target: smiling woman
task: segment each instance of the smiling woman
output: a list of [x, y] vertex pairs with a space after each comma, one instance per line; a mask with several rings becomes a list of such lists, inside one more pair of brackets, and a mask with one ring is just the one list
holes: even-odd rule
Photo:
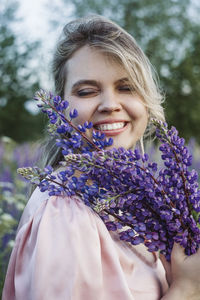
[[[94, 95], [101, 92], [102, 103], [104, 101], [102, 97], [105, 94], [105, 86], [102, 94], [102, 85], [106, 80], [102, 82], [98, 80], [105, 77], [112, 66], [112, 73], [118, 73], [118, 77], [115, 75], [112, 79], [112, 83], [115, 87], [115, 94], [118, 89], [123, 99], [126, 91], [126, 103], [130, 96], [134, 95], [134, 98], [140, 99], [145, 107], [148, 115], [148, 122], [144, 124], [145, 128], [144, 135], [139, 135], [140, 133], [135, 129], [137, 136], [131, 138], [131, 141], [126, 143], [129, 148], [138, 143], [143, 151], [143, 137], [149, 136], [152, 131], [150, 119], [154, 118], [164, 121], [164, 116], [162, 104], [164, 99], [159, 89], [153, 69], [148, 59], [136, 42], [134, 38], [116, 24], [100, 16], [93, 16], [76, 20], [69, 23], [63, 28], [63, 32], [60, 40], [56, 48], [53, 61], [53, 71], [56, 93], [63, 97], [73, 97], [74, 101], [70, 101], [70, 106], [78, 109], [80, 115], [84, 116], [92, 104], [88, 100], [94, 98]], [[43, 161], [43, 165], [51, 165], [55, 167], [62, 156], [56, 145], [55, 137], [50, 140], [48, 136], [46, 144], [46, 149]], [[97, 126], [99, 121], [105, 121], [105, 111], [100, 118], [94, 121]], [[106, 122], [115, 119], [116, 110], [111, 119], [108, 112], [109, 118], [106, 117]], [[121, 146], [118, 143], [119, 137], [116, 136], [114, 146]], [[130, 120], [125, 119], [129, 132], [132, 127], [128, 124]], [[78, 97], [87, 100], [77, 103]], [[101, 70], [101, 64], [97, 62], [100, 58], [103, 62]], [[86, 49], [92, 54], [91, 61]], [[71, 68], [69, 72], [70, 64], [74, 64], [75, 69]], [[117, 114], [121, 119], [123, 112]], [[110, 94], [106, 101], [110, 101]], [[90, 75], [96, 75], [95, 79]], [[84, 111], [80, 113], [82, 106]], [[89, 117], [86, 114], [85, 121]], [[110, 71], [109, 77], [113, 76]], [[93, 130], [97, 129], [95, 125]], [[109, 89], [106, 89], [107, 94]], [[79, 53], [83, 53], [83, 56]]]
[[[142, 98], [131, 87], [126, 70], [118, 63], [111, 59], [103, 53], [88, 46], [84, 46], [78, 50], [66, 63], [67, 80], [64, 89], [64, 97], [69, 100], [70, 109], [78, 108], [79, 115], [74, 121], [76, 125], [82, 124], [87, 120], [93, 123], [95, 129], [104, 133], [108, 136], [113, 136], [113, 147], [124, 147], [127, 149], [133, 148], [142, 135], [143, 135], [147, 125], [148, 115], [147, 108]], [[92, 129], [87, 133], [89, 138], [92, 138]]]
[[[41, 193], [37, 188], [33, 193], [25, 209], [19, 226], [14, 249], [11, 256], [4, 288], [3, 300], [19, 300], [23, 299], [42, 300], [83, 300], [156, 300], [199, 299], [200, 273], [199, 269], [200, 257], [199, 252], [186, 259], [182, 249], [175, 244], [172, 254], [171, 266], [152, 253], [148, 252], [144, 246], [129, 246], [119, 239], [119, 235], [110, 233], [107, 229], [101, 218], [88, 207], [84, 203], [78, 196], [50, 196], [46, 193]], [[88, 130], [88, 138], [92, 139], [92, 130], [99, 131], [113, 138], [113, 146], [128, 149], [135, 147], [136, 143], [142, 144], [142, 138], [149, 133], [149, 120], [152, 116], [164, 121], [163, 109], [161, 105], [163, 99], [155, 82], [150, 63], [133, 38], [116, 24], [100, 16], [93, 16], [73, 21], [66, 25], [63, 31], [63, 36], [56, 49], [53, 64], [56, 92], [67, 99], [71, 110], [78, 109], [79, 115], [73, 121], [75, 125], [82, 124], [87, 121], [93, 123], [93, 127]], [[62, 154], [57, 150], [55, 137], [47, 143], [45, 155], [45, 165], [50, 165], [58, 169]]]

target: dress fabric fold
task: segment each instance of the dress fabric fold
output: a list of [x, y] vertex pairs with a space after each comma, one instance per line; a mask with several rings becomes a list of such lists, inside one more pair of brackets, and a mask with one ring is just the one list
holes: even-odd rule
[[168, 287], [165, 277], [165, 272], [160, 260], [147, 251], [144, 246], [136, 247], [130, 246], [119, 240], [117, 233], [110, 233], [99, 216], [83, 203], [81, 199], [76, 196], [70, 197], [54, 196], [50, 197], [45, 193], [41, 193], [37, 187], [32, 195], [23, 213], [18, 229], [14, 246], [9, 263], [5, 281], [2, 300], [102, 300], [159, 300]]

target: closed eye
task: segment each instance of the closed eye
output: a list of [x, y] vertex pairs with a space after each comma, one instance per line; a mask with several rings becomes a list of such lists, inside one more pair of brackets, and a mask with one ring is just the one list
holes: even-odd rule
[[133, 88], [129, 85], [122, 85], [124, 86], [119, 86], [118, 89], [119, 91], [132, 92], [133, 90]]
[[81, 89], [76, 92], [76, 94], [80, 97], [92, 96], [97, 94], [98, 92], [98, 90], [89, 88], [84, 88], [86, 89]]

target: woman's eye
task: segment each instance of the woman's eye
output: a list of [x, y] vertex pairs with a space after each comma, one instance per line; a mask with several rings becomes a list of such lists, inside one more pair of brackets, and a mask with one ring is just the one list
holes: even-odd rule
[[98, 94], [97, 93], [98, 91], [91, 89], [80, 89], [82, 90], [78, 90], [77, 93], [78, 96], [81, 97], [92, 95]]
[[121, 91], [125, 91], [129, 92], [133, 90], [129, 85], [123, 85], [125, 86], [120, 86], [118, 89]]

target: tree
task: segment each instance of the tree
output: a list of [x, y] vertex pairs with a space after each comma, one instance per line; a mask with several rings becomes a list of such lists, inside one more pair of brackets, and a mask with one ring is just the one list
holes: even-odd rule
[[199, 19], [195, 18], [191, 12], [194, 4], [189, 0], [184, 0], [180, 1], [176, 0], [123, 0], [125, 1], [115, 0], [111, 1], [105, 0], [63, 0], [64, 5], [73, 5], [72, 17], [79, 17], [93, 13], [101, 14], [112, 19], [134, 36], [147, 55], [157, 71], [162, 89], [165, 91], [166, 97], [165, 108], [168, 122], [175, 125], [179, 130], [181, 135], [188, 139], [194, 135], [200, 143], [200, 136], [197, 129], [200, 128], [200, 118], [199, 111], [200, 95], [199, 91], [200, 73], [199, 71], [200, 59], [199, 45], [200, 41], [200, 24]]
[[31, 60], [38, 47], [38, 43], [33, 43], [28, 45], [24, 43], [20, 43], [12, 30], [11, 25], [14, 21], [14, 13], [17, 8], [17, 3], [11, 0], [8, 5], [4, 0], [3, 2], [4, 9], [0, 13], [1, 24], [0, 31], [0, 46], [1, 50], [0, 55], [0, 136], [3, 135], [8, 136], [17, 141], [23, 141], [39, 137], [44, 121], [44, 117], [39, 114], [34, 115], [29, 111], [27, 110], [26, 105], [33, 97], [34, 92], [39, 88], [37, 73], [30, 69], [29, 66]]
[[200, 141], [199, 129], [200, 127], [200, 54], [199, 50], [200, 46], [200, 30], [199, 26], [193, 28], [193, 38], [190, 44], [190, 47], [187, 48], [185, 54], [183, 58], [178, 65], [175, 64], [171, 66], [170, 72], [170, 76], [162, 77], [165, 87], [168, 92], [166, 104], [166, 108], [167, 114], [170, 118], [174, 125], [178, 127], [181, 134], [188, 140], [192, 136], [196, 137], [199, 143]]

